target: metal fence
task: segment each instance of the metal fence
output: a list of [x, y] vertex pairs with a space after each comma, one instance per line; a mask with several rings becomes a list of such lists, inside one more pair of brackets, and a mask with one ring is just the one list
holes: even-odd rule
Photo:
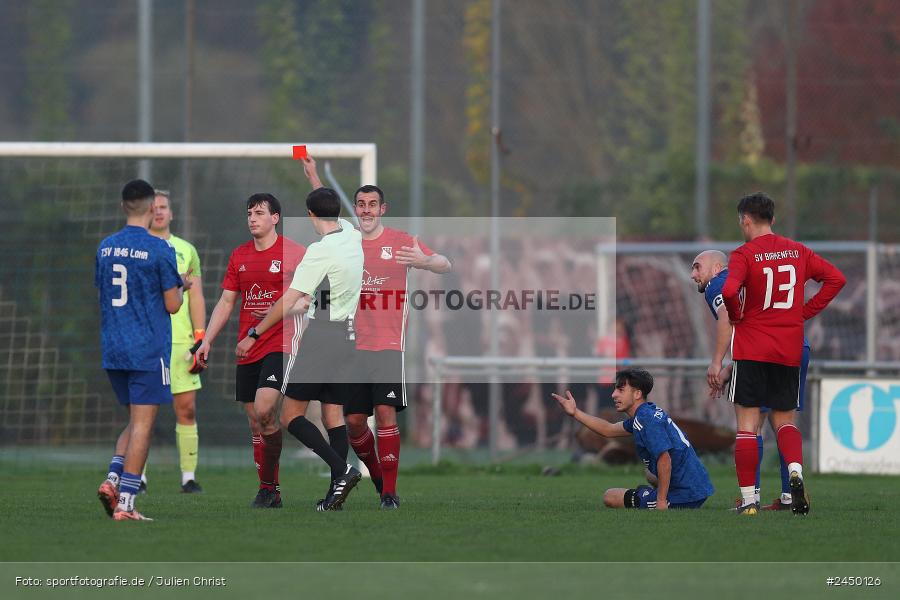
[[[513, 358], [486, 359], [481, 357], [450, 356], [432, 359], [431, 363], [435, 372], [435, 380], [432, 386], [430, 414], [434, 416], [431, 423], [431, 460], [434, 465], [441, 460], [444, 444], [446, 424], [445, 419], [444, 393], [447, 381], [455, 377], [499, 378], [504, 377], [554, 377], [561, 382], [575, 374], [595, 373], [601, 370], [630, 365], [638, 365], [651, 371], [655, 380], [655, 388], [669, 384], [674, 379], [687, 378], [705, 388], [708, 361], [703, 359], [627, 358], [613, 359], [585, 358], [558, 359], [548, 358], [527, 359]], [[824, 360], [811, 363], [807, 379], [805, 410], [797, 420], [806, 441], [807, 463], [816, 464], [818, 426], [819, 382], [823, 377], [844, 376], [871, 377], [882, 375], [893, 376], [900, 374], [900, 365], [895, 362], [871, 362]], [[733, 414], [727, 400], [719, 399], [718, 404], [723, 406], [733, 425]], [[503, 457], [497, 448], [490, 448], [490, 458], [495, 460]], [[536, 451], [546, 449], [546, 444], [535, 444]], [[500, 406], [491, 409], [499, 412]]]

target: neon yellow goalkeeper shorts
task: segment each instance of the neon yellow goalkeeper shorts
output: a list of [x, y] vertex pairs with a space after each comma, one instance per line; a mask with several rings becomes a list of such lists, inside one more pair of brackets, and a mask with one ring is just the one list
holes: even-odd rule
[[200, 389], [202, 386], [199, 374], [191, 374], [189, 370], [193, 362], [193, 357], [186, 361], [184, 356], [188, 355], [192, 344], [173, 344], [170, 365], [171, 391], [173, 395]]

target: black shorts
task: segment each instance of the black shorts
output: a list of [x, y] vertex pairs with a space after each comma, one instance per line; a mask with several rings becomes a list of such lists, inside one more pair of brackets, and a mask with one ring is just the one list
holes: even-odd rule
[[352, 397], [353, 390], [355, 353], [355, 341], [348, 339], [346, 322], [332, 322], [318, 323], [313, 319], [303, 335], [295, 364], [290, 374], [284, 393], [287, 398], [302, 401], [318, 400], [323, 403], [343, 405]]
[[797, 409], [799, 404], [800, 367], [789, 366], [773, 363], [748, 360], [735, 360], [729, 390], [729, 398], [732, 402], [745, 407], [766, 407], [773, 410], [788, 411]]
[[235, 400], [244, 403], [251, 403], [255, 401], [256, 391], [261, 388], [269, 388], [284, 391], [285, 380], [291, 371], [293, 361], [290, 355], [277, 352], [273, 352], [266, 355], [261, 359], [252, 363], [237, 365], [235, 373]]
[[374, 405], [385, 405], [392, 406], [401, 411], [406, 408], [405, 373], [403, 352], [396, 350], [383, 350], [379, 351], [357, 350], [354, 392], [351, 399], [344, 404], [344, 415], [355, 414], [373, 415]]

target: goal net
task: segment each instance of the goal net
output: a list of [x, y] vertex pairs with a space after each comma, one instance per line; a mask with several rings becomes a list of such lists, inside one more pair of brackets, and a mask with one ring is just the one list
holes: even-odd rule
[[[269, 191], [281, 200], [285, 216], [306, 216], [303, 201], [310, 187], [299, 164], [292, 161], [292, 144], [167, 144], [1, 143], [0, 148], [0, 187], [3, 191], [0, 278], [0, 452], [79, 445], [109, 445], [125, 422], [126, 414], [118, 408], [101, 365], [97, 297], [93, 282], [94, 256], [99, 242], [125, 224], [119, 203], [122, 184], [143, 174], [156, 188], [170, 190], [174, 217], [171, 231], [195, 244], [200, 256], [208, 312], [216, 302], [231, 249], [247, 240], [245, 199], [254, 192]], [[228, 444], [245, 441], [247, 426], [233, 400], [233, 357], [228, 354], [236, 342], [236, 326], [223, 330], [203, 379], [204, 392], [198, 397], [198, 412], [205, 443]], [[317, 159], [323, 183], [353, 190], [362, 183], [376, 183], [376, 148], [374, 144], [308, 144], [309, 153]], [[161, 411], [156, 440], [171, 444], [172, 411]]]
[[[637, 358], [710, 359], [715, 336], [715, 323], [705, 301], [690, 277], [691, 264], [695, 256], [705, 249], [719, 249], [727, 254], [741, 244], [736, 242], [702, 242], [617, 244], [614, 262], [618, 285], [617, 316], [630, 342], [631, 355]], [[869, 360], [887, 361], [897, 359], [897, 304], [884, 292], [896, 286], [899, 278], [896, 246], [853, 242], [808, 242], [811, 248], [841, 269], [847, 278], [847, 286], [827, 309], [806, 324], [805, 333], [811, 344], [813, 363], [836, 361], [863, 362]], [[654, 389], [656, 401], [674, 413], [728, 425], [734, 418], [728, 403], [707, 401], [706, 379], [686, 371], [661, 377]], [[819, 288], [819, 284], [809, 281], [804, 294], [808, 300]], [[875, 310], [867, 311], [869, 301]], [[870, 345], [873, 355], [866, 355]], [[874, 261], [874, 266], [867, 265], [868, 260]]]

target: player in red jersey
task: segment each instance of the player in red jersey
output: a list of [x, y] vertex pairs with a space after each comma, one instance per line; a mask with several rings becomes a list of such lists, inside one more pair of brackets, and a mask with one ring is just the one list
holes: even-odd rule
[[[416, 268], [442, 274], [451, 271], [451, 263], [446, 257], [434, 252], [409, 233], [383, 226], [381, 219], [387, 209], [382, 190], [372, 184], [360, 187], [355, 194], [355, 212], [360, 221], [364, 259], [363, 280], [360, 301], [355, 320], [357, 355], [362, 377], [358, 395], [344, 408], [351, 446], [368, 468], [380, 495], [382, 509], [395, 509], [399, 507], [396, 487], [400, 449], [400, 437], [396, 414], [407, 406], [404, 364], [405, 330], [408, 313], [407, 290], [409, 269]], [[377, 456], [372, 433], [366, 419], [374, 413], [377, 429]]]
[[[280, 203], [272, 194], [261, 193], [250, 196], [247, 202], [247, 222], [252, 239], [232, 252], [222, 285], [223, 291], [206, 328], [206, 335], [197, 353], [201, 366], [206, 366], [211, 346], [231, 315], [235, 304], [240, 303], [238, 339], [243, 339], [252, 326], [258, 324], [291, 283], [296, 268], [305, 254], [305, 247], [277, 234], [276, 228], [281, 216]], [[259, 491], [251, 506], [255, 508], [278, 508], [282, 507], [278, 474], [282, 442], [282, 433], [276, 417], [278, 404], [298, 350], [302, 329], [298, 310], [283, 321], [283, 325], [272, 329], [261, 335], [248, 355], [239, 359], [236, 371], [235, 399], [243, 404], [252, 432], [254, 458], [260, 483]]]
[[[355, 213], [359, 219], [364, 257], [364, 269], [360, 300], [355, 319], [358, 378], [361, 382], [353, 399], [345, 404], [344, 411], [351, 446], [369, 470], [384, 509], [399, 508], [396, 486], [400, 449], [400, 437], [396, 414], [407, 406], [403, 352], [408, 306], [406, 301], [409, 268], [419, 268], [442, 274], [451, 271], [451, 263], [445, 256], [437, 254], [408, 233], [384, 226], [381, 220], [387, 209], [382, 190], [373, 185], [365, 185], [358, 189], [354, 197]], [[306, 160], [304, 168], [314, 188], [321, 185], [316, 174], [314, 161]], [[366, 421], [374, 412], [377, 430], [377, 453], [375, 438]]]
[[[793, 414], [798, 405], [800, 373], [805, 321], [820, 313], [845, 285], [846, 279], [836, 267], [800, 243], [773, 233], [774, 202], [762, 192], [743, 197], [738, 204], [739, 223], [746, 242], [731, 254], [722, 294], [729, 318], [734, 327], [732, 342], [733, 371], [728, 392], [736, 410], [737, 430], [735, 449], [735, 464], [743, 502], [739, 514], [755, 515], [760, 508], [754, 497], [755, 475], [758, 459], [756, 435], [760, 417], [760, 407], [769, 407], [779, 449], [789, 467], [793, 514], [808, 514], [809, 504], [803, 480], [801, 434], [793, 423]], [[821, 289], [804, 304], [804, 285], [810, 279], [823, 283]]]

